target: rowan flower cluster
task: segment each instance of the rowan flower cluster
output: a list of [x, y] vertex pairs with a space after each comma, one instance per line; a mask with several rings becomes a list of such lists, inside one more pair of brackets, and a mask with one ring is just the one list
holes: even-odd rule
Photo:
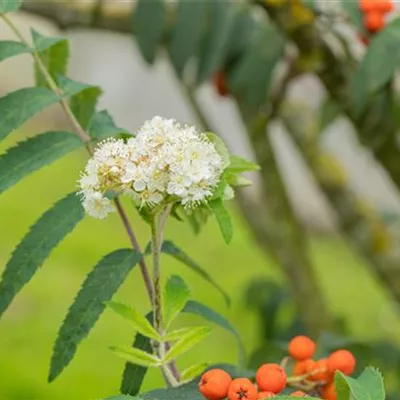
[[[275, 398], [287, 388], [300, 389], [291, 392], [288, 397], [305, 397], [312, 396], [327, 400], [336, 400], [337, 398], [334, 382], [334, 375], [338, 371], [346, 375], [351, 375], [355, 369], [356, 361], [352, 353], [343, 349], [338, 350], [332, 353], [326, 358], [316, 360], [312, 358], [316, 351], [316, 344], [309, 338], [305, 336], [297, 336], [290, 341], [288, 348], [289, 357], [281, 364], [270, 363], [261, 365], [255, 375], [255, 384], [249, 378], [239, 378], [233, 379], [227, 372], [220, 369], [212, 369], [203, 374], [199, 383], [199, 390], [207, 400], [260, 400]], [[288, 376], [288, 362], [293, 363], [292, 376]]]
[[222, 158], [215, 147], [206, 134], [198, 132], [195, 127], [181, 125], [173, 119], [166, 119], [156, 116], [142, 126], [135, 136], [126, 141], [119, 139], [110, 139], [100, 144], [87, 164], [84, 172], [79, 180], [80, 192], [83, 206], [87, 213], [96, 218], [104, 218], [114, 210], [112, 201], [107, 197], [107, 193], [112, 192], [129, 196], [140, 206], [145, 206], [153, 207], [164, 202], [176, 202], [188, 207], [194, 207], [206, 201], [213, 193], [220, 181], [225, 166]]

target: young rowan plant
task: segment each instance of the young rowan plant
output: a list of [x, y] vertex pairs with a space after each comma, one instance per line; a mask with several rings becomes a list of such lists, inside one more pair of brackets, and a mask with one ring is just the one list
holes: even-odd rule
[[[194, 126], [180, 123], [173, 118], [153, 117], [133, 132], [118, 127], [107, 111], [97, 109], [98, 99], [102, 92], [98, 87], [75, 81], [67, 77], [69, 49], [68, 40], [62, 37], [47, 37], [32, 29], [29, 40], [15, 25], [11, 13], [18, 11], [24, 0], [0, 0], [0, 20], [15, 35], [14, 40], [0, 41], [0, 61], [23, 54], [31, 56], [35, 67], [35, 85], [9, 93], [0, 98], [0, 139], [4, 139], [28, 120], [51, 105], [59, 104], [69, 124], [68, 129], [41, 133], [17, 144], [0, 156], [1, 177], [0, 192], [4, 191], [30, 174], [75, 150], [84, 150], [88, 160], [74, 188], [41, 216], [16, 247], [4, 270], [0, 284], [0, 316], [4, 313], [19, 292], [32, 278], [53, 250], [86, 216], [102, 220], [116, 215], [129, 241], [129, 247], [117, 249], [103, 257], [88, 274], [67, 313], [54, 344], [48, 380], [53, 382], [72, 361], [80, 344], [88, 335], [107, 307], [128, 322], [135, 336], [134, 344], [112, 345], [111, 352], [126, 362], [119, 395], [110, 398], [116, 400], [258, 400], [272, 398], [287, 400], [291, 397], [332, 400], [367, 399], [370, 390], [376, 400], [384, 400], [383, 382], [379, 372], [372, 368], [365, 369], [357, 378], [351, 377], [356, 367], [356, 359], [350, 351], [342, 348], [319, 357], [317, 343], [306, 335], [294, 337], [288, 344], [288, 356], [283, 360], [266, 361], [255, 371], [243, 370], [246, 360], [243, 344], [237, 331], [228, 320], [207, 306], [193, 299], [188, 285], [179, 275], [166, 276], [161, 255], [167, 255], [184, 264], [217, 289], [229, 304], [229, 296], [213, 278], [172, 241], [164, 237], [167, 224], [172, 219], [188, 224], [197, 232], [210, 217], [215, 217], [224, 240], [230, 243], [234, 229], [225, 203], [234, 198], [235, 190], [251, 183], [240, 174], [260, 169], [258, 165], [230, 153], [220, 136]], [[233, 45], [227, 53], [234, 61], [227, 72], [218, 64], [199, 73], [198, 82], [210, 79], [215, 68], [214, 85], [220, 95], [247, 99], [248, 105], [240, 110], [246, 115], [254, 107], [258, 110], [265, 109], [256, 96], [247, 96], [246, 78], [252, 75], [247, 69], [253, 65], [264, 72], [264, 62], [257, 59], [261, 53], [255, 46], [250, 63], [245, 63], [236, 74], [231, 71], [244, 50]], [[238, 344], [240, 359], [239, 366], [211, 366], [208, 360], [202, 359], [184, 369], [176, 361], [211, 334], [210, 322], [233, 334]], [[144, 316], [133, 306], [111, 300], [129, 275], [137, 270], [140, 274], [147, 296], [147, 312]], [[383, 17], [393, 9], [390, 1], [364, 1], [359, 4], [364, 16], [364, 25], [369, 34], [374, 35], [384, 27]], [[265, 6], [274, 3], [275, 11], [289, 9], [292, 19], [299, 21], [298, 27], [313, 23], [317, 17], [301, 0], [267, 0]], [[166, 386], [149, 392], [142, 392], [142, 383], [149, 368], [159, 369]], [[145, 248], [140, 245], [127, 210], [135, 210], [148, 226], [149, 236], [144, 238]], [[275, 54], [267, 58], [278, 62], [286, 40], [270, 25], [266, 31]], [[176, 329], [175, 322], [183, 313], [199, 316], [207, 321], [206, 326], [186, 326]], [[146, 8], [151, 3], [162, 6], [163, 2], [138, 1], [138, 13], [151, 15]], [[263, 97], [269, 84], [266, 80], [252, 85]], [[141, 42], [153, 43], [160, 23], [145, 24], [141, 28], [150, 26], [153, 40]], [[100, 223], [98, 234], [111, 235], [106, 229], [102, 233]], [[153, 55], [147, 53], [148, 60], [153, 62]], [[133, 294], [127, 303], [135, 303]], [[210, 59], [219, 61], [214, 54]]]

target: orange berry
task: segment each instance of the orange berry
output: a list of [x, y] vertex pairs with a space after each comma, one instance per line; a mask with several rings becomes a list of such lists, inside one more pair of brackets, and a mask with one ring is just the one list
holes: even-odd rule
[[364, 25], [367, 30], [372, 33], [375, 33], [381, 30], [385, 25], [385, 19], [383, 13], [378, 11], [371, 11], [364, 15]]
[[368, 13], [374, 11], [378, 10], [377, 9], [376, 4], [377, 6], [377, 1], [375, 0], [360, 0], [360, 8], [364, 13]]
[[226, 372], [220, 369], [213, 369], [204, 373], [201, 378], [199, 384], [199, 389], [202, 394], [206, 399], [211, 400], [221, 400], [226, 398], [230, 384], [231, 384], [232, 380], [231, 376]]
[[316, 363], [315, 361], [311, 359], [306, 359], [308, 360], [300, 361], [296, 362], [296, 363], [293, 370], [293, 375], [298, 376], [306, 375], [315, 369], [315, 365]]
[[309, 380], [314, 381], [328, 381], [331, 379], [332, 375], [328, 370], [328, 360], [326, 359], [321, 359], [317, 361], [316, 360], [314, 367], [311, 369], [315, 371], [320, 370], [314, 374], [310, 375]]
[[312, 341], [309, 337], [305, 336], [295, 336], [290, 342], [288, 346], [288, 351], [291, 357], [298, 361], [302, 361], [311, 358], [314, 354], [316, 349], [316, 345], [314, 341]]
[[304, 397], [308, 395], [302, 391], [294, 391], [296, 392], [292, 392], [290, 395], [290, 397]]
[[335, 387], [333, 382], [323, 387], [321, 395], [323, 399], [328, 400], [336, 400], [337, 398]]
[[328, 359], [328, 368], [329, 372], [333, 374], [337, 371], [341, 371], [344, 375], [351, 375], [355, 368], [356, 360], [352, 353], [346, 350], [337, 350], [330, 355]]
[[257, 396], [257, 400], [260, 400], [272, 397], [275, 397], [275, 393], [269, 391], [265, 391], [263, 392], [259, 392]]
[[394, 4], [392, 0], [377, 0], [376, 3], [376, 7], [375, 9], [384, 13], [388, 13], [392, 12], [395, 8]]
[[257, 390], [254, 385], [249, 379], [245, 378], [237, 378], [232, 381], [229, 387], [228, 396], [229, 400], [257, 400]]
[[268, 391], [272, 392], [276, 394], [280, 392], [284, 389], [286, 385], [287, 377], [285, 370], [278, 364], [264, 364], [257, 370], [256, 377], [256, 381], [258, 386], [261, 391]]

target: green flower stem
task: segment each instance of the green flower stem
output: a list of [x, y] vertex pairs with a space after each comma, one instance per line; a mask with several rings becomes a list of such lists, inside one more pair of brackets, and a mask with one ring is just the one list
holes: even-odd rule
[[[166, 222], [172, 207], [169, 205], [159, 213], [154, 216], [151, 226], [152, 259], [153, 263], [153, 288], [154, 292], [153, 303], [153, 310], [154, 326], [158, 333], [163, 337], [164, 333], [162, 307], [161, 269], [160, 260], [161, 250]], [[166, 365], [162, 364], [161, 367], [165, 377], [171, 386], [176, 386], [179, 382], [179, 374], [174, 364], [170, 364]], [[153, 344], [154, 350], [161, 360], [164, 358], [167, 350], [167, 344], [162, 342], [154, 342]]]

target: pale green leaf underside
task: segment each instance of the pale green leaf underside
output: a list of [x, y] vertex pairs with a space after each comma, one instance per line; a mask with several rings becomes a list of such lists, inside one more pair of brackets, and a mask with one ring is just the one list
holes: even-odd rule
[[117, 356], [131, 363], [139, 365], [146, 367], [155, 367], [159, 365], [159, 361], [158, 358], [142, 350], [135, 348], [127, 346], [114, 346], [110, 348], [113, 353]]
[[233, 229], [232, 222], [230, 216], [223, 203], [222, 199], [217, 199], [209, 202], [209, 205], [213, 212], [215, 216], [219, 226], [221, 232], [224, 239], [226, 243], [230, 242], [233, 236]]
[[167, 353], [163, 360], [164, 362], [168, 362], [173, 360], [179, 357], [203, 340], [211, 333], [211, 329], [207, 327], [198, 327], [190, 330], [175, 343], [171, 347]]
[[140, 260], [142, 256], [131, 249], [121, 249], [113, 252], [104, 257], [95, 267], [87, 277], [69, 310], [67, 315], [61, 327], [56, 341], [54, 347], [49, 376], [49, 381], [54, 380], [71, 361], [80, 342], [86, 337], [101, 315], [105, 308], [105, 302], [109, 301], [124, 281], [131, 270]]
[[106, 399], [103, 400], [142, 400], [138, 397], [134, 397], [127, 395], [118, 395], [116, 396], [109, 397]]
[[0, 156], [0, 194], [29, 174], [49, 164], [74, 150], [84, 146], [84, 144], [76, 135], [66, 132], [47, 132], [28, 139], [7, 150], [6, 153]]
[[0, 0], [0, 13], [4, 13], [13, 12], [17, 11], [21, 6], [23, 2], [23, 0]]
[[0, 315], [5, 311], [16, 295], [33, 276], [53, 250], [74, 228], [77, 224], [84, 216], [84, 212], [79, 198], [75, 193], [71, 193], [57, 203], [44, 214], [40, 218], [30, 229], [26, 235], [18, 245], [14, 251], [4, 270], [0, 284]]
[[206, 362], [202, 363], [194, 364], [182, 371], [181, 376], [181, 377], [183, 381], [187, 381], [195, 378], [202, 374], [210, 365], [210, 363]]
[[165, 329], [167, 329], [171, 323], [175, 318], [182, 310], [186, 304], [189, 298], [190, 294], [189, 288], [185, 282], [180, 276], [174, 275], [169, 278], [165, 286], [163, 300], [163, 314]]
[[157, 340], [160, 340], [160, 336], [154, 328], [147, 319], [133, 308], [121, 303], [111, 301], [105, 304], [116, 313], [125, 319], [129, 321], [136, 331], [147, 337]]

